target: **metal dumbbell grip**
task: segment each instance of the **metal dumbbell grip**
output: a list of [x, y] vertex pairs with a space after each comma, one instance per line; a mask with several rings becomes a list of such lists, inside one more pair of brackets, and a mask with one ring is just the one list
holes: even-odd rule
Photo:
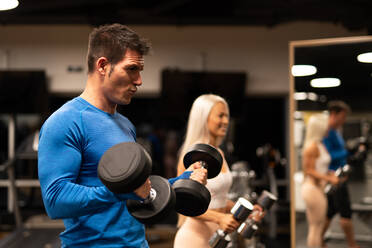
[[201, 167], [207, 169], [208, 171], [208, 164], [204, 161], [198, 161], [201, 163]]
[[148, 204], [152, 202], [156, 197], [157, 193], [155, 189], [151, 188], [149, 194], [142, 202], [142, 204]]
[[[342, 167], [338, 168], [335, 172], [335, 176], [341, 179], [341, 178], [345, 177], [349, 175], [351, 171], [351, 167], [347, 164]], [[338, 185], [333, 185], [329, 183], [325, 186], [324, 191], [327, 195], [328, 194], [332, 192]]]

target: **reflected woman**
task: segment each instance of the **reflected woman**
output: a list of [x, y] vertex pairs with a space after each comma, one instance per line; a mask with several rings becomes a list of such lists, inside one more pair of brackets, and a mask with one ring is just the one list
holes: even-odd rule
[[329, 163], [330, 165], [331, 158], [325, 147], [322, 143], [322, 139], [326, 134], [328, 126], [328, 116], [324, 114], [314, 114], [309, 119], [307, 125], [302, 157], [302, 165], [305, 178], [300, 191], [306, 205], [306, 216], [308, 224], [307, 246], [313, 248], [319, 248], [322, 244], [322, 230], [326, 219], [327, 201], [326, 197], [324, 193], [324, 188], [327, 183], [336, 184], [338, 183], [338, 179], [336, 176], [327, 174]]

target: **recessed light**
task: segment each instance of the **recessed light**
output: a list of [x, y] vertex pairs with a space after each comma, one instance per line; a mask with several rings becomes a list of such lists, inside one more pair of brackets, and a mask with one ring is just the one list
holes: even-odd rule
[[318, 99], [318, 95], [317, 94], [313, 92], [309, 92], [307, 95], [307, 98], [312, 101], [317, 101]]
[[359, 54], [357, 57], [357, 59], [359, 62], [366, 63], [372, 63], [372, 52], [368, 52], [368, 53]]
[[309, 65], [293, 65], [291, 71], [293, 76], [297, 77], [302, 76], [307, 76], [315, 74], [317, 72], [317, 68], [315, 66]]
[[341, 83], [340, 79], [336, 78], [315, 78], [317, 79], [312, 79], [310, 82], [311, 86], [315, 88], [323, 88], [334, 87], [338, 87]]
[[8, 10], [16, 8], [19, 4], [18, 0], [1, 0], [0, 3], [0, 11]]
[[307, 98], [307, 93], [305, 92], [295, 92], [294, 95], [294, 99], [297, 100], [306, 100]]
[[298, 101], [301, 100], [306, 100], [317, 101], [318, 99], [318, 95], [316, 93], [312, 92], [295, 92], [294, 95], [294, 99]]

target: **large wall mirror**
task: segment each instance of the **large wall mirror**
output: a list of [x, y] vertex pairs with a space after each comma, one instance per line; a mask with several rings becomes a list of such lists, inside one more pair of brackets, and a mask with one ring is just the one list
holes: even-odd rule
[[[361, 142], [367, 146], [366, 151], [358, 157], [348, 157], [348, 162], [351, 166], [352, 172], [348, 180], [348, 184], [353, 212], [352, 219], [356, 238], [361, 247], [372, 247], [372, 151], [371, 147], [372, 121], [372, 60], [367, 57], [372, 54], [372, 36], [364, 36], [362, 37], [353, 37], [298, 41], [290, 42], [290, 144], [291, 176], [292, 180], [291, 187], [291, 226], [292, 238], [291, 243], [292, 247], [307, 247], [306, 242], [308, 230], [308, 220], [306, 216], [306, 205], [301, 194], [301, 188], [304, 177], [302, 162], [302, 153], [305, 134], [309, 117], [318, 113], [327, 114], [327, 103], [332, 100], [341, 100], [345, 102], [351, 107], [352, 111], [348, 116], [345, 123], [340, 131], [345, 141], [346, 146], [352, 155]], [[347, 247], [343, 232], [340, 226], [338, 214], [332, 220], [330, 227], [325, 235], [328, 247]], [[302, 67], [311, 71], [301, 75], [299, 71], [293, 69], [301, 65], [307, 65]], [[323, 77], [323, 81], [313, 80]]]

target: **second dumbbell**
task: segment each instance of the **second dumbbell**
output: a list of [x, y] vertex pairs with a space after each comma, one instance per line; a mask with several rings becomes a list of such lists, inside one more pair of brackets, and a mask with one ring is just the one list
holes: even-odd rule
[[[196, 181], [189, 179], [179, 179], [172, 186], [175, 191], [177, 200], [175, 208], [177, 212], [186, 216], [198, 216], [204, 213], [208, 209], [211, 198], [209, 190], [202, 184]], [[208, 179], [212, 178], [218, 175], [221, 170], [223, 162], [223, 158], [218, 150], [212, 146], [207, 144], [194, 144], [185, 155], [183, 159], [184, 165], [186, 169], [192, 164], [196, 162], [201, 162], [202, 166], [208, 170]]]
[[[252, 212], [254, 207], [253, 206], [247, 199], [240, 197], [236, 202], [230, 212], [233, 215], [234, 219], [241, 223], [245, 221], [251, 213]], [[230, 241], [231, 240], [227, 233], [222, 230], [218, 229], [213, 235], [209, 241], [209, 244], [211, 248], [225, 248]]]

